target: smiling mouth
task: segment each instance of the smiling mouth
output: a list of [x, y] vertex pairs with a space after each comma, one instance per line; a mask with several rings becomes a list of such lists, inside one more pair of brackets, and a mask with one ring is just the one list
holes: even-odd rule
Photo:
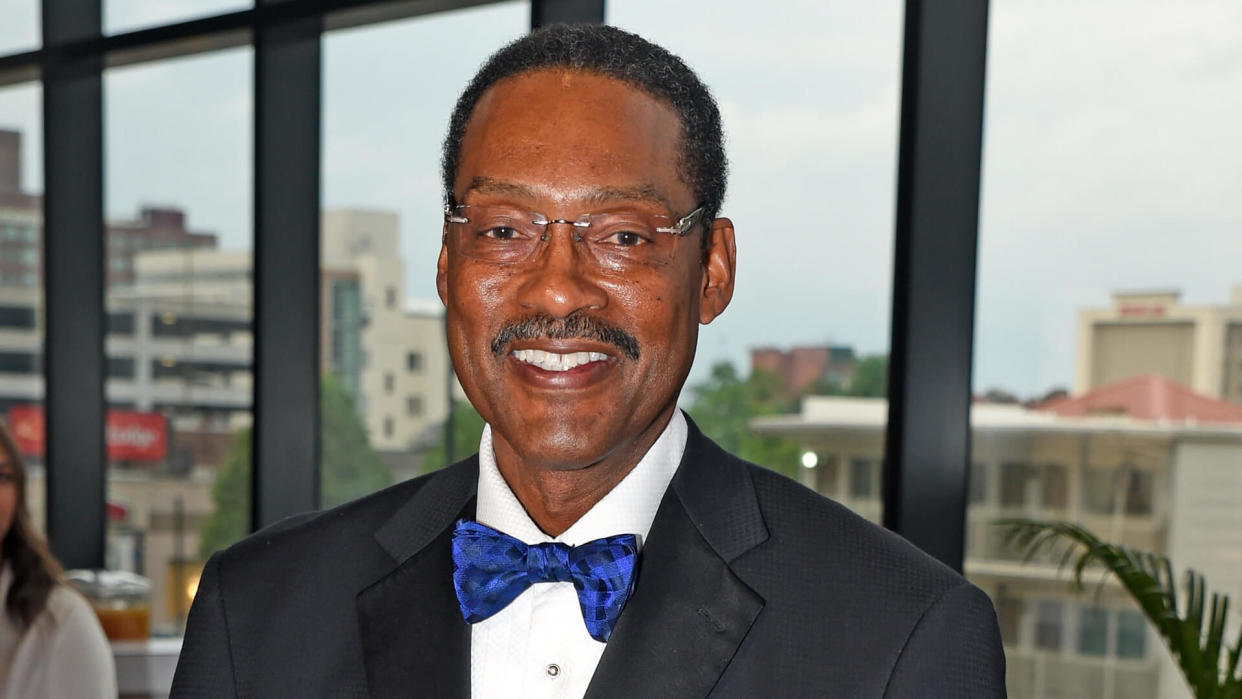
[[605, 361], [611, 358], [608, 354], [597, 352], [580, 352], [558, 353], [535, 349], [520, 349], [511, 351], [510, 356], [519, 361], [546, 371], [559, 372], [565, 372], [588, 363]]

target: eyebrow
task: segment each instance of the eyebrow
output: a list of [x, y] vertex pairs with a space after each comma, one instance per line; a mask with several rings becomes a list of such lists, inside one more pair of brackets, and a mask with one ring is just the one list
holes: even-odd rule
[[[667, 210], [672, 211], [672, 205], [653, 184], [646, 183], [631, 187], [599, 187], [587, 189], [581, 197], [584, 204], [590, 206], [599, 205], [621, 201], [635, 201], [659, 204]], [[472, 179], [469, 185], [463, 192], [462, 199], [472, 192], [488, 194], [513, 196], [529, 201], [536, 199], [535, 190], [525, 185], [484, 176], [477, 176]]]

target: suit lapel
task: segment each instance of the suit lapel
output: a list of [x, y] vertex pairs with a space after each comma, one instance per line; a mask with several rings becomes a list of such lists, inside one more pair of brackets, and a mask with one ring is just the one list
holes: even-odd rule
[[590, 699], [644, 696], [703, 697], [709, 695], [764, 606], [763, 599], [734, 574], [728, 563], [768, 538], [746, 466], [706, 439], [690, 419], [686, 452], [677, 473], [660, 506], [642, 553], [635, 591], [620, 618], [585, 695]]
[[373, 699], [420, 696], [468, 699], [470, 695], [470, 629], [461, 616], [452, 583], [451, 540], [453, 523], [460, 517], [473, 517], [473, 498], [477, 484], [477, 458], [473, 457], [437, 473], [375, 533], [376, 540], [393, 558], [396, 567], [357, 595], [356, 603], [369, 692]]

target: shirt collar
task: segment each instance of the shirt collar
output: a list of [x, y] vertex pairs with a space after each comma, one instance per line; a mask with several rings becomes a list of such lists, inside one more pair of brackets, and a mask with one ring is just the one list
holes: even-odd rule
[[665, 429], [635, 467], [608, 493], [575, 523], [558, 537], [552, 537], [541, 531], [529, 516], [504, 479], [496, 465], [490, 425], [485, 426], [479, 448], [479, 473], [476, 514], [477, 521], [529, 544], [559, 542], [574, 546], [609, 536], [628, 533], [636, 535], [641, 546], [648, 534], [661, 500], [681, 461], [685, 448], [688, 430], [686, 421], [680, 410], [675, 410]]

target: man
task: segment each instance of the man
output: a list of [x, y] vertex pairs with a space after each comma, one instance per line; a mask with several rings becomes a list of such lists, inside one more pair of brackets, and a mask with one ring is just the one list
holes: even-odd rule
[[[446, 306], [450, 352], [465, 393], [489, 425], [475, 457], [328, 512], [301, 516], [262, 531], [209, 560], [192, 609], [173, 696], [324, 697], [984, 697], [1003, 696], [1003, 658], [992, 607], [983, 593], [897, 537], [769, 470], [737, 460], [707, 440], [675, 406], [695, 352], [697, 330], [725, 310], [733, 290], [736, 252], [732, 222], [717, 215], [724, 194], [725, 164], [718, 110], [706, 89], [680, 60], [636, 36], [608, 27], [562, 26], [536, 32], [499, 51], [480, 71], [458, 101], [444, 149], [445, 224], [436, 285]], [[795, 226], [798, 211], [774, 202], [773, 215]]]

